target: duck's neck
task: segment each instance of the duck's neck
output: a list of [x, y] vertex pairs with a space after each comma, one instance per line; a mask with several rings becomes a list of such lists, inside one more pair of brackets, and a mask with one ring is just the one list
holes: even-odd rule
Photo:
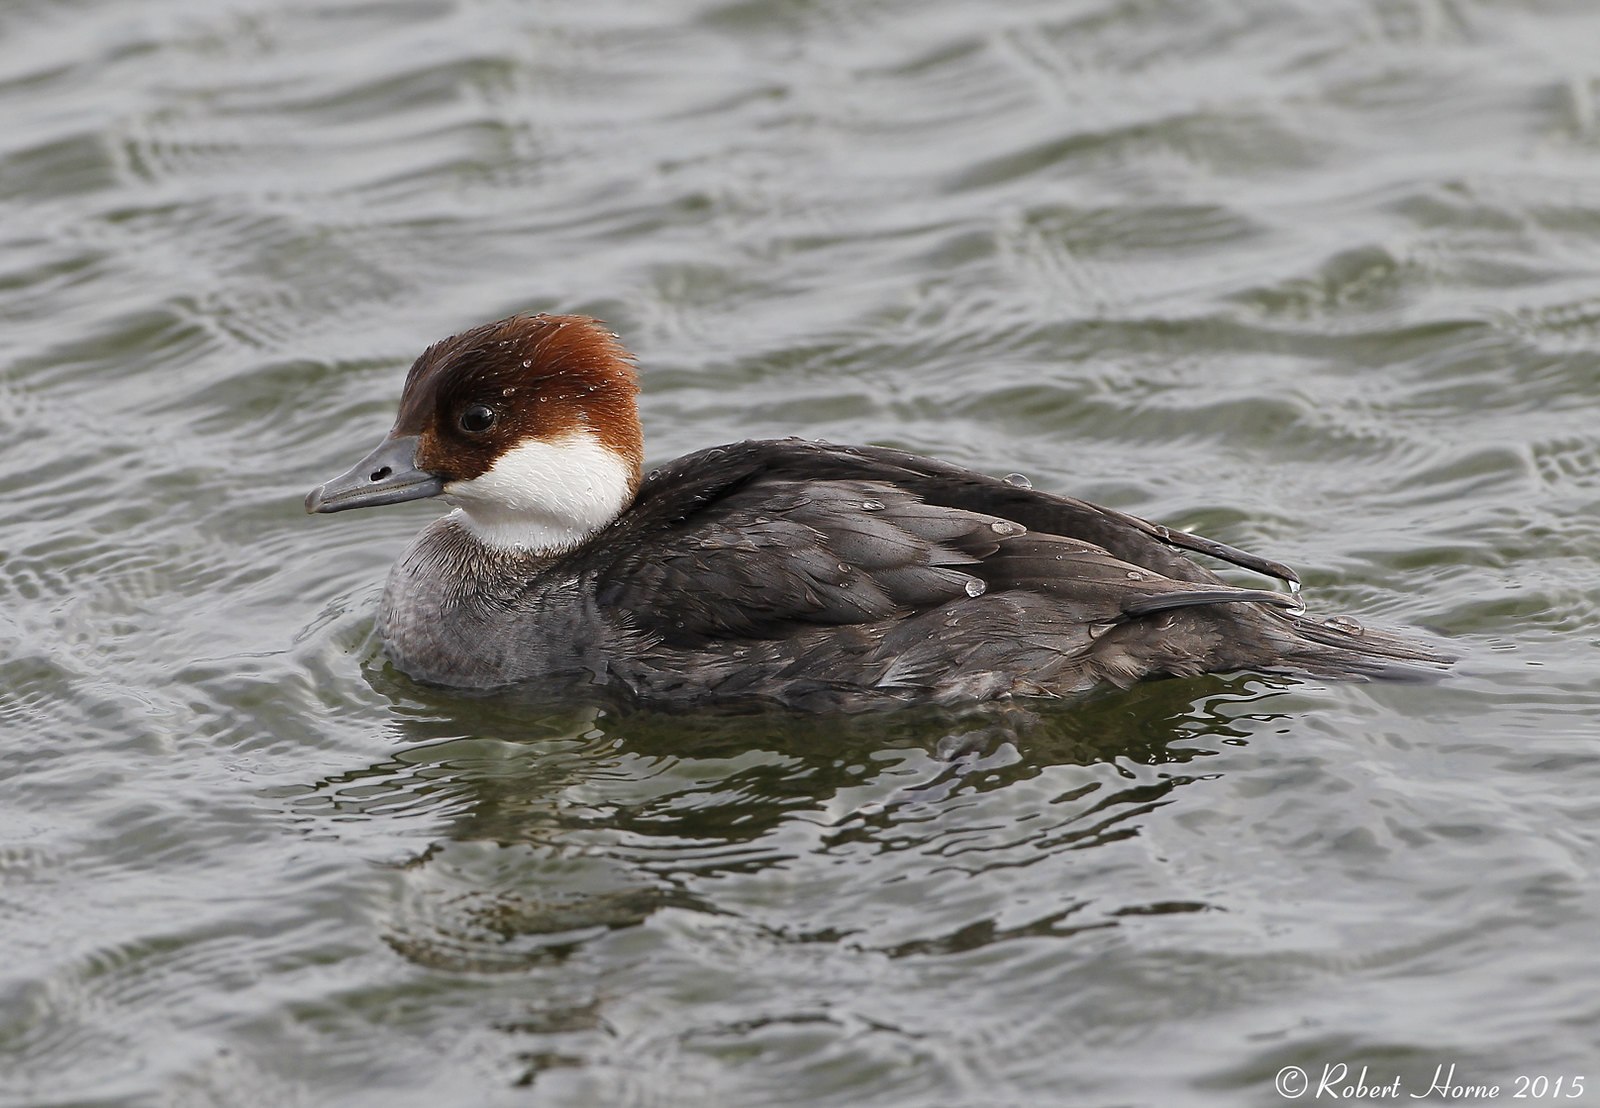
[[567, 520], [523, 515], [488, 514], [459, 507], [443, 518], [489, 555], [524, 555], [540, 560], [566, 553], [576, 548], [613, 519], [614, 514], [591, 524], [574, 525]]
[[379, 610], [378, 629], [392, 660], [402, 671], [420, 680], [461, 687], [489, 687], [570, 668], [584, 634], [580, 597], [551, 570], [559, 556], [486, 545], [460, 522], [460, 512], [437, 519], [420, 533], [392, 570]]

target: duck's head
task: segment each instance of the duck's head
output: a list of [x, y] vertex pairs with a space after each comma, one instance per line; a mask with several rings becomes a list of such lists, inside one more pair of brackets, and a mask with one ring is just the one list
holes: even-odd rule
[[384, 441], [350, 470], [313, 490], [306, 499], [307, 512], [328, 513], [442, 495], [459, 507], [466, 527], [490, 546], [545, 551], [568, 549], [617, 517], [638, 490], [642, 459], [642, 435], [636, 406], [637, 380], [630, 354], [600, 322], [583, 316], [512, 316], [436, 342], [415, 361], [407, 377], [396, 422]]

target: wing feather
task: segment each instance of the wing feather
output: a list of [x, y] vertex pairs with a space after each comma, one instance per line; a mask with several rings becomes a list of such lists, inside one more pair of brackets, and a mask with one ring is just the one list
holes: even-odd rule
[[[742, 443], [684, 458], [648, 481], [632, 511], [588, 547], [598, 603], [632, 627], [651, 633], [670, 646], [694, 647], [719, 638], [783, 639], [825, 626], [857, 625], [873, 629], [873, 642], [887, 657], [902, 649], [905, 660], [886, 664], [885, 682], [908, 680], [935, 662], [915, 645], [941, 633], [937, 618], [909, 618], [946, 609], [952, 622], [974, 605], [995, 623], [987, 635], [951, 635], [940, 658], [948, 668], [955, 638], [982, 654], [984, 641], [1012, 633], [1009, 650], [1027, 649], [1015, 636], [1061, 624], [1037, 646], [1040, 653], [1088, 649], [1087, 627], [1109, 625], [1183, 607], [1238, 602], [1288, 605], [1282, 594], [1233, 588], [1173, 548], [1172, 532], [1080, 502], [1016, 487], [900, 452], [787, 441]], [[1008, 615], [998, 599], [1030, 596], [1026, 610]]]

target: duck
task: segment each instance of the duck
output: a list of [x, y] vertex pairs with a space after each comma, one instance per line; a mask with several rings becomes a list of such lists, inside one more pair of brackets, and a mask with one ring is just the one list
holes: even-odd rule
[[[744, 441], [700, 450], [645, 473], [635, 358], [603, 323], [580, 315], [519, 314], [464, 331], [430, 345], [409, 369], [389, 435], [354, 466], [307, 495], [307, 512], [324, 514], [439, 497], [453, 507], [422, 530], [392, 568], [377, 612], [376, 631], [393, 666], [422, 684], [482, 690], [525, 685], [572, 691], [598, 686], [644, 705], [768, 704], [801, 711], [852, 711], [904, 703], [955, 705], [1014, 698], [1062, 698], [1151, 679], [1240, 671], [1356, 679], [1430, 676], [1454, 660], [1432, 646], [1341, 617], [1309, 617], [1292, 568], [1241, 549], [1106, 507], [901, 450], [793, 438]], [[1226, 582], [1202, 558], [1249, 570], [1278, 584], [1258, 589]]]

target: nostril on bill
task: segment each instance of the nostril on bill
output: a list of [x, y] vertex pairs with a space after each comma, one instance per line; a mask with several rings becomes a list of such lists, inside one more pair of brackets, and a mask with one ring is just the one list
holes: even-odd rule
[[371, 473], [370, 478], [370, 482], [378, 482], [390, 476], [392, 472], [391, 467], [385, 466]]

